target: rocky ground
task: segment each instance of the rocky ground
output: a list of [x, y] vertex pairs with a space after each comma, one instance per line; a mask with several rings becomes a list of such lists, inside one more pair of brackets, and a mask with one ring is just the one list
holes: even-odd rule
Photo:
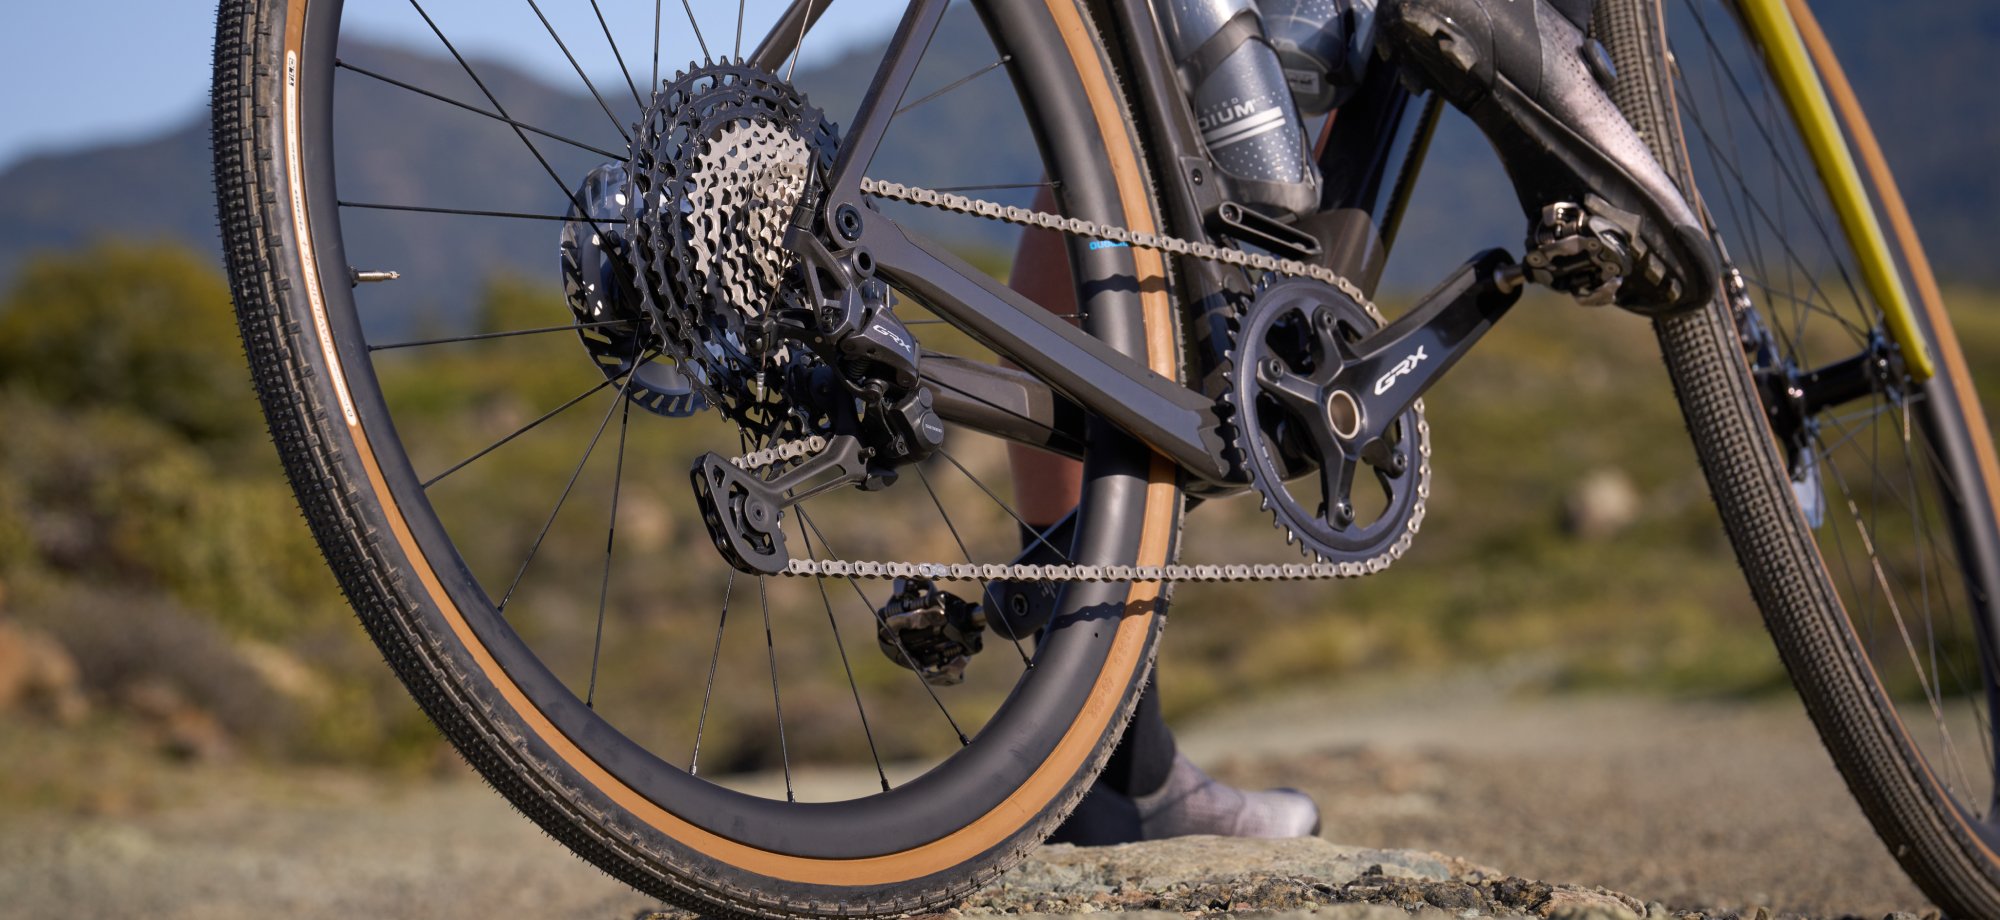
[[[1299, 785], [1326, 805], [1326, 840], [1275, 843], [1196, 839], [1093, 850], [1052, 846], [953, 913], [1070, 915], [1114, 910], [1184, 914], [1250, 910], [1343, 920], [1416, 914], [1587, 918], [1785, 916], [1878, 918], [1930, 910], [1866, 828], [1795, 703], [1678, 703], [1639, 698], [1499, 698], [1490, 682], [1358, 689], [1254, 705], [1186, 727], [1188, 752], [1234, 781]], [[0, 916], [298, 917], [632, 917], [660, 908], [567, 855], [476, 783], [463, 777], [396, 784], [344, 774], [263, 774], [240, 768], [174, 777], [168, 795], [92, 815], [36, 810], [0, 818]]]

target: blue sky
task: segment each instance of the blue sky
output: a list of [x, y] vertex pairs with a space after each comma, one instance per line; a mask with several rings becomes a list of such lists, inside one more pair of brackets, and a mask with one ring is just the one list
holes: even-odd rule
[[[113, 140], [142, 138], [193, 117], [204, 107], [208, 86], [215, 4], [207, 0], [18, 0], [7, 5], [0, 45], [0, 171], [24, 157]], [[463, 51], [503, 55], [554, 80], [577, 81], [525, 0], [422, 0], [424, 7]], [[832, 53], [860, 38], [888, 35], [900, 5], [871, 0], [836, 1], [806, 44], [809, 59]], [[588, 0], [536, 0], [594, 78], [615, 75], [615, 67]], [[420, 47], [436, 47], [408, 0], [347, 0], [348, 25], [379, 39], [401, 37]], [[650, 70], [653, 3], [636, 0], [598, 0], [633, 70]], [[719, 54], [734, 41], [736, 4], [722, 0], [693, 0], [706, 41]], [[663, 66], [668, 69], [699, 54], [678, 0], [665, 0]], [[745, 0], [746, 20], [752, 28], [771, 21], [783, 4], [777, 0]]]

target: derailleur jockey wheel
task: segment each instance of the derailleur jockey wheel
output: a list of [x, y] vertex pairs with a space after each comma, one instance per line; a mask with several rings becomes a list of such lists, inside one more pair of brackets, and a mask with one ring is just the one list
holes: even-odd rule
[[[1387, 426], [1374, 426], [1362, 417], [1364, 401], [1337, 379], [1342, 367], [1357, 360], [1355, 345], [1384, 325], [1374, 312], [1332, 286], [1310, 279], [1288, 278], [1261, 288], [1245, 316], [1235, 350], [1229, 400], [1236, 408], [1235, 425], [1244, 466], [1278, 528], [1307, 555], [1322, 561], [1368, 563], [1399, 551], [1419, 527], [1429, 488], [1429, 435], [1420, 399]], [[1372, 383], [1383, 390], [1394, 386], [1400, 374], [1393, 372]], [[1365, 440], [1363, 432], [1377, 427], [1381, 436]]]

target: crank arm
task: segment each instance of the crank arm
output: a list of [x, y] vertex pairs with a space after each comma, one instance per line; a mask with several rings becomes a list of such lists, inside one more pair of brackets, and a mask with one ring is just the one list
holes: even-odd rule
[[1354, 345], [1354, 355], [1344, 362], [1334, 381], [1359, 404], [1361, 425], [1357, 434], [1347, 440], [1364, 445], [1380, 440], [1391, 424], [1434, 385], [1519, 300], [1526, 283], [1521, 269], [1506, 252], [1494, 248], [1474, 257], [1418, 302], [1416, 307], [1393, 323]]

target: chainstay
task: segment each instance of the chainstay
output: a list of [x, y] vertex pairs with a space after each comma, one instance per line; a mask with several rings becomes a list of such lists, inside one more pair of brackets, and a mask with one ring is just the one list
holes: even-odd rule
[[[945, 581], [1012, 582], [1247, 582], [1306, 581], [1363, 577], [1384, 571], [1407, 550], [1422, 515], [1421, 503], [1412, 527], [1387, 551], [1366, 561], [1331, 563], [1185, 565], [1149, 566], [1118, 565], [925, 563], [919, 562], [791, 559], [781, 574], [790, 577], [832, 577], [867, 580], [918, 578]], [[813, 436], [731, 458], [732, 465], [752, 473], [818, 453], [828, 445], [824, 438]]]

